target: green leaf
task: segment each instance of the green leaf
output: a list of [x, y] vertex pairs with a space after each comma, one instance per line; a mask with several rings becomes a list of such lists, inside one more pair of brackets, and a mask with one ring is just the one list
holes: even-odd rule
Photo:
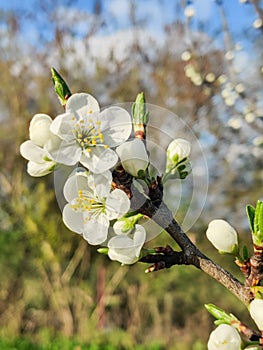
[[55, 68], [52, 67], [51, 70], [52, 76], [52, 80], [54, 87], [54, 89], [57, 95], [62, 106], [65, 106], [68, 99], [71, 95], [71, 92], [68, 86], [65, 81], [55, 69]]
[[253, 243], [261, 247], [263, 247], [263, 203], [262, 201], [258, 201], [256, 207], [254, 217], [254, 227], [252, 235], [253, 239]]
[[254, 232], [254, 222], [255, 212], [255, 208], [251, 205], [247, 205], [246, 208], [247, 215], [249, 219], [250, 227], [252, 232]]

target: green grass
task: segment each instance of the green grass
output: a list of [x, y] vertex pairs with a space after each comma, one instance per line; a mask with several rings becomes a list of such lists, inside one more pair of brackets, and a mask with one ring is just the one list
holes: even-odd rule
[[[0, 349], [3, 350], [125, 350], [125, 348], [121, 346], [121, 348], [114, 345], [108, 344], [101, 345], [95, 344], [82, 344], [79, 342], [72, 340], [65, 339], [61, 339], [55, 340], [48, 344], [42, 344], [44, 345], [34, 343], [27, 339], [20, 338], [11, 340], [0, 339]], [[163, 348], [156, 344], [157, 345], [139, 345], [133, 348], [135, 350], [163, 350]]]

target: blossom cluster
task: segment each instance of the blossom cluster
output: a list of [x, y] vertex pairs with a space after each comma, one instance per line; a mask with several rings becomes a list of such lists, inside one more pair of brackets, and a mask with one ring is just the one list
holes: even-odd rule
[[[46, 175], [66, 166], [74, 169], [64, 183], [63, 194], [66, 203], [62, 211], [63, 222], [72, 231], [79, 234], [91, 245], [98, 245], [106, 247], [105, 251], [111, 260], [116, 260], [124, 264], [133, 264], [140, 258], [144, 244], [147, 239], [147, 234], [143, 225], [139, 222], [143, 216], [138, 212], [132, 211], [129, 195], [122, 189], [114, 187], [112, 171], [120, 166], [134, 179], [145, 180], [148, 167], [150, 162], [144, 140], [133, 136], [136, 130], [131, 116], [127, 110], [118, 106], [114, 106], [101, 110], [98, 102], [92, 95], [85, 93], [77, 93], [70, 96], [64, 103], [65, 112], [53, 119], [45, 114], [37, 114], [32, 118], [29, 128], [29, 139], [22, 144], [20, 148], [21, 155], [28, 160], [27, 172], [32, 176], [38, 177]], [[182, 138], [174, 141], [168, 146], [166, 171], [163, 177], [163, 182], [169, 178], [177, 177], [185, 178], [189, 171], [185, 169], [190, 151], [190, 143]], [[144, 111], [144, 101], [140, 102], [139, 108], [133, 110], [137, 121], [140, 116], [140, 110]], [[142, 99], [143, 95], [139, 93], [138, 98]]]

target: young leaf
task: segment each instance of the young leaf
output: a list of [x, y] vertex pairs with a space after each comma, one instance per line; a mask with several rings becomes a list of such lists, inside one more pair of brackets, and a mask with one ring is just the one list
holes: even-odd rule
[[255, 208], [251, 205], [247, 205], [246, 209], [248, 218], [249, 218], [250, 227], [252, 232], [254, 232], [254, 222], [255, 212]]

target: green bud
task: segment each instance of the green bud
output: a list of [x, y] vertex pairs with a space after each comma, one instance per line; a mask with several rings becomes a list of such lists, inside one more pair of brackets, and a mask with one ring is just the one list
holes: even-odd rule
[[145, 127], [148, 121], [149, 114], [146, 110], [146, 103], [145, 96], [143, 92], [142, 92], [137, 95], [137, 96], [135, 101], [132, 106], [132, 117], [134, 130], [135, 136], [137, 132], [137, 134], [141, 134], [143, 137], [141, 138], [145, 138]]
[[127, 234], [131, 232], [134, 228], [135, 226], [138, 222], [143, 216], [143, 215], [139, 213], [134, 215], [133, 216], [123, 217], [116, 221], [113, 226], [114, 231], [118, 234], [123, 234], [123, 233]]
[[56, 70], [52, 66], [51, 70], [52, 76], [52, 80], [54, 87], [54, 89], [62, 106], [64, 107], [65, 106], [68, 99], [71, 95], [71, 92], [68, 86], [64, 80]]
[[101, 254], [108, 255], [109, 248], [104, 248], [106, 247], [102, 248], [98, 248], [97, 251], [97, 252]]
[[239, 323], [239, 321], [233, 314], [229, 314], [227, 313], [222, 309], [212, 304], [206, 304], [204, 305], [208, 312], [214, 316], [214, 317], [218, 320], [214, 322], [217, 324], [225, 323], [231, 325], [238, 323]]

